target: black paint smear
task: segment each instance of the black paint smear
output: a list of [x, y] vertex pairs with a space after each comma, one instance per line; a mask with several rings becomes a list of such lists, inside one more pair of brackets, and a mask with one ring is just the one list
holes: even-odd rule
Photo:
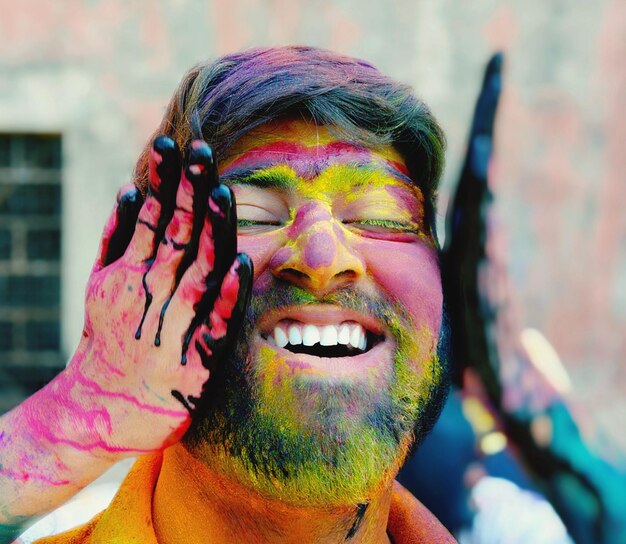
[[143, 325], [149, 308], [151, 304], [153, 297], [149, 290], [147, 284], [146, 279], [147, 271], [142, 278], [142, 284], [144, 288], [145, 296], [146, 297], [145, 301], [143, 314], [139, 325], [135, 334], [135, 339], [139, 340], [141, 338], [142, 330]]
[[347, 534], [345, 538], [346, 541], [354, 537], [360, 526], [364, 518], [367, 509], [370, 503], [362, 503], [357, 505], [357, 510], [353, 524]]
[[[156, 198], [161, 208], [156, 227], [148, 224], [142, 220], [138, 221], [154, 231], [152, 254], [145, 262], [151, 265], [155, 257], [167, 226], [173, 215], [176, 203], [176, 194], [180, 178], [181, 168], [181, 158], [177, 144], [172, 140], [164, 136], [159, 136], [154, 141], [153, 148], [162, 158], [162, 162], [155, 167], [160, 180], [158, 190], [155, 190], [150, 183], [148, 189], [148, 198]], [[143, 324], [154, 296], [149, 291], [146, 279], [151, 267], [148, 266], [142, 278], [142, 282], [146, 296], [143, 315], [135, 335], [136, 340], [141, 338]]]
[[204, 321], [208, 321], [210, 313], [219, 295], [220, 287], [223, 280], [223, 275], [217, 278], [215, 273], [211, 272], [207, 278], [206, 282], [207, 288], [201, 299], [195, 307], [196, 312], [184, 337], [182, 348], [181, 364], [185, 366], [187, 359], [187, 352], [194, 332]]
[[[183, 243], [179, 243], [172, 240], [171, 243], [175, 250], [185, 250], [188, 248], [189, 244]], [[167, 244], [167, 242], [168, 241], [164, 240], [163, 244]]]
[[[185, 169], [185, 175], [193, 187], [192, 215], [193, 219], [192, 230], [189, 242], [185, 244], [180, 244], [171, 239], [173, 246], [176, 250], [183, 250], [184, 252], [176, 271], [174, 286], [171, 293], [161, 308], [158, 326], [154, 342], [156, 346], [160, 345], [160, 338], [166, 311], [184, 273], [197, 256], [200, 238], [204, 223], [209, 192], [217, 183], [217, 172], [212, 149], [207, 145], [194, 149], [190, 145], [187, 149], [187, 157]], [[193, 174], [190, 169], [190, 165], [202, 165], [201, 174]], [[168, 243], [164, 237], [164, 243]]]
[[196, 397], [189, 395], [186, 399], [180, 391], [176, 390], [171, 391], [172, 396], [180, 402], [188, 410], [190, 414], [192, 414], [200, 399]]
[[106, 255], [103, 262], [104, 267], [119, 259], [125, 252], [131, 240], [134, 233], [140, 209], [143, 204], [143, 197], [137, 188], [134, 187], [120, 197], [116, 212], [117, 219], [116, 223], [116, 227], [110, 238], [107, 249]]
[[138, 219], [137, 222], [137, 223], [145, 226], [150, 230], [153, 232], [156, 232], [157, 230], [157, 226], [153, 225], [150, 223], [142, 219]]
[[160, 340], [162, 328], [164, 320], [165, 313], [168, 307], [171, 300], [171, 296], [170, 295], [163, 305], [159, 316], [159, 320], [157, 330], [155, 337], [154, 344], [156, 347], [160, 346], [161, 340]]
[[[253, 274], [253, 265], [248, 255], [239, 253], [236, 258], [239, 264], [236, 271], [239, 277], [239, 285], [238, 294], [230, 317], [227, 321], [227, 330], [225, 336], [216, 340], [208, 333], [204, 334], [203, 339], [211, 354], [210, 356], [200, 343], [196, 342], [196, 348], [201, 358], [204, 367], [213, 372], [211, 361], [217, 355], [221, 355], [226, 349], [228, 345], [232, 344], [239, 334], [243, 318], [250, 299]], [[202, 320], [199, 316], [205, 315], [198, 311], [186, 333], [183, 342], [181, 364], [186, 366], [188, 348], [194, 331], [201, 324]], [[215, 286], [216, 294], [201, 301], [212, 309], [219, 293], [217, 289], [221, 286], [221, 282]], [[205, 320], [209, 320], [210, 310], [200, 309], [207, 312]]]
[[182, 348], [181, 364], [185, 365], [187, 359], [186, 355], [195, 329], [208, 319], [219, 294], [224, 277], [236, 257], [236, 222], [235, 199], [229, 188], [221, 184], [212, 189], [210, 198], [219, 207], [219, 212], [214, 212], [209, 205], [207, 212], [212, 224], [212, 232], [214, 243], [214, 268], [208, 275], [205, 281], [206, 290], [194, 309], [196, 313], [185, 335]]

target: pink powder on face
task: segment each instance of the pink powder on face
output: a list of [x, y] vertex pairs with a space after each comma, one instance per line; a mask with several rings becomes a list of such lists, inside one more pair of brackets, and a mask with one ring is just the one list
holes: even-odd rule
[[308, 230], [316, 223], [320, 221], [327, 221], [331, 219], [330, 212], [322, 207], [318, 202], [307, 202], [298, 208], [292, 226], [287, 230], [290, 236], [295, 237]]
[[[344, 166], [348, 169], [374, 168], [390, 179], [383, 187], [386, 194], [379, 194], [382, 206], [397, 207], [399, 220], [409, 219], [422, 226], [424, 218], [424, 200], [418, 188], [411, 183], [408, 168], [393, 148], [365, 149], [346, 142], [335, 141], [315, 146], [315, 136], [305, 129], [297, 133], [288, 126], [283, 141], [264, 145], [262, 138], [251, 144], [225, 171], [240, 169], [244, 171], [281, 167], [294, 170], [293, 188], [288, 182], [284, 202], [289, 202], [292, 223], [283, 228], [257, 235], [239, 237], [240, 249], [250, 254], [255, 265], [254, 293], [262, 293], [280, 267], [292, 259], [300, 265], [309, 277], [304, 288], [316, 288], [344, 269], [356, 271], [351, 280], [358, 287], [386, 294], [389, 300], [403, 304], [419, 326], [429, 327], [436, 339], [441, 323], [442, 309], [441, 279], [436, 250], [430, 239], [409, 234], [380, 233], [351, 227], [341, 221], [354, 219], [348, 214], [363, 211], [375, 215], [376, 200], [354, 199], [346, 203], [345, 195], [328, 188], [333, 186], [325, 178], [318, 195], [311, 190], [315, 185], [305, 187], [307, 191], [297, 191], [303, 181], [315, 178], [330, 167]], [[382, 188], [378, 183], [376, 191]]]
[[344, 243], [346, 239], [345, 233], [343, 227], [336, 223], [334, 224], [333, 225], [333, 232], [336, 238], [339, 242]]
[[[409, 210], [415, 221], [421, 223], [424, 219], [423, 195], [417, 186], [409, 187], [388, 185], [385, 189], [398, 203], [399, 207]], [[416, 201], [416, 195], [417, 195], [420, 200]]]
[[[372, 150], [355, 146], [346, 142], [333, 142], [323, 145], [308, 146], [300, 143], [282, 141], [256, 147], [244, 153], [228, 166], [228, 170], [242, 168], [261, 168], [279, 164], [286, 165], [293, 169], [298, 176], [304, 179], [311, 179], [319, 175], [321, 171], [332, 164], [336, 165], [352, 163], [371, 164], [373, 159]], [[389, 159], [384, 160], [389, 169], [389, 173], [393, 176], [394, 170], [399, 173], [400, 177], [405, 178], [409, 176], [408, 168], [403, 163]]]
[[282, 247], [273, 255], [270, 261], [270, 268], [277, 269], [281, 267], [292, 258], [293, 253], [292, 249], [286, 247]]
[[331, 265], [335, 259], [336, 253], [336, 242], [330, 234], [323, 232], [313, 234], [306, 243], [304, 250], [304, 261], [307, 266], [313, 269]]

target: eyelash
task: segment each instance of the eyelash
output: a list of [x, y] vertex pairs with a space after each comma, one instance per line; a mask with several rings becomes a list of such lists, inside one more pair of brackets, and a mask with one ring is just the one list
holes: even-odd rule
[[360, 225], [374, 227], [380, 227], [392, 231], [403, 233], [410, 233], [417, 234], [421, 231], [414, 225], [392, 220], [376, 219], [366, 219], [362, 220], [345, 222], [350, 225]]
[[238, 227], [255, 226], [260, 225], [264, 225], [279, 226], [282, 224], [279, 222], [251, 220], [243, 219], [238, 219], [237, 224], [238, 222]]
[[[415, 225], [392, 220], [378, 219], [365, 219], [356, 221], [344, 221], [345, 225], [359, 230], [362, 235], [367, 237], [384, 238], [396, 236], [398, 240], [403, 239], [407, 241], [413, 240], [415, 236], [423, 237], [423, 232]], [[238, 227], [240, 234], [260, 234], [273, 231], [276, 228], [280, 228], [285, 225], [278, 221], [265, 221], [242, 219], [238, 219]]]

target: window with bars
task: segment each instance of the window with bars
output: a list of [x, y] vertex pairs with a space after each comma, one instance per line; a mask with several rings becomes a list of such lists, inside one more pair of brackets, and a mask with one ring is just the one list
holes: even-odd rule
[[49, 381], [65, 364], [60, 348], [60, 318], [61, 170], [61, 138], [57, 135], [17, 134], [0, 134], [0, 414], [9, 409]]

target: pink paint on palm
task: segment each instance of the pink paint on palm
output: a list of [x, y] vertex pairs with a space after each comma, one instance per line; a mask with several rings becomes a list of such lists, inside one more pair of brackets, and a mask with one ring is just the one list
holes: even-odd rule
[[221, 289], [220, 294], [210, 315], [211, 331], [213, 338], [218, 339], [224, 337], [227, 332], [228, 320], [231, 318], [234, 307], [237, 301], [240, 284], [239, 276], [237, 272], [238, 266], [233, 266], [227, 273], [224, 278]]
[[186, 417], [187, 413], [181, 410], [173, 410], [141, 402], [134, 396], [123, 392], [109, 391], [105, 390], [96, 382], [85, 377], [79, 372], [75, 373], [76, 382], [80, 384], [99, 396], [106, 398], [113, 398], [120, 399], [142, 410], [156, 414], [178, 418], [181, 417]]
[[17, 481], [26, 482], [30, 480], [37, 480], [48, 485], [55, 486], [62, 486], [71, 483], [71, 481], [66, 479], [55, 479], [45, 474], [33, 472], [21, 472], [5, 469], [0, 466], [0, 474], [1, 474]]

